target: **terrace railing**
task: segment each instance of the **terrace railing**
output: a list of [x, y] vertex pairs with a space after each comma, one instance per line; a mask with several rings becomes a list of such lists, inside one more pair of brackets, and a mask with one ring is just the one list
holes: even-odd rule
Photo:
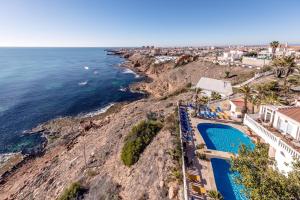
[[[250, 115], [246, 114], [244, 118], [244, 124], [248, 126], [251, 129], [258, 135], [262, 138], [273, 147], [277, 147], [279, 142], [280, 138], [269, 131], [256, 121]], [[256, 117], [255, 115], [254, 117]]]
[[273, 148], [277, 149], [281, 148], [280, 149], [291, 155], [291, 157], [297, 158], [300, 159], [300, 153], [296, 150], [290, 145], [270, 131], [268, 130], [256, 121], [254, 118], [258, 117], [257, 116], [253, 116], [246, 114], [244, 118], [244, 124], [246, 125], [273, 147]]

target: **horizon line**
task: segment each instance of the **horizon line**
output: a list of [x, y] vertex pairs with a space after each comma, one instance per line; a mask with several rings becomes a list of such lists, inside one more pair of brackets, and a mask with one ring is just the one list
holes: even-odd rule
[[[163, 46], [155, 45], [145, 45], [127, 46], [0, 46], [0, 48], [136, 48], [148, 46], [152, 46], [162, 48], [170, 48], [183, 47], [181, 48], [188, 47], [213, 47], [211, 46], [217, 47], [236, 46], [267, 46], [270, 44], [268, 43], [264, 43], [262, 44], [225, 44], [219, 45], [215, 44], [199, 45], [161, 45]], [[289, 46], [293, 46], [300, 45], [300, 41], [299, 43], [288, 43]], [[285, 43], [281, 43], [279, 44], [283, 44]]]

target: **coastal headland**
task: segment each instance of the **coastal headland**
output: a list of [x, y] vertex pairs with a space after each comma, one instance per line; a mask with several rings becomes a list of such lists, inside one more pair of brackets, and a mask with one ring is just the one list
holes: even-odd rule
[[228, 80], [234, 83], [239, 83], [253, 76], [255, 70], [241, 67], [224, 67], [196, 58], [191, 58], [186, 62], [179, 62], [172, 60], [166, 62], [158, 63], [155, 56], [145, 55], [131, 49], [121, 49], [110, 54], [128, 59], [122, 66], [146, 77], [144, 81], [135, 84], [130, 87], [134, 91], [143, 91], [149, 94], [146, 98], [137, 101], [120, 103], [111, 107], [104, 113], [93, 116], [69, 117], [55, 119], [36, 127], [33, 131], [42, 131], [47, 140], [47, 145], [44, 149], [42, 154], [28, 158], [20, 164], [10, 168], [1, 179], [0, 188], [0, 199], [57, 199], [73, 182], [80, 182], [85, 190], [83, 195], [85, 199], [101, 198], [106, 199], [178, 199], [181, 194], [181, 182], [174, 178], [174, 171], [176, 164], [170, 152], [176, 148], [176, 137], [168, 128], [163, 128], [144, 151], [136, 164], [130, 167], [125, 166], [120, 159], [121, 152], [126, 136], [134, 125], [147, 118], [147, 113], [155, 113], [163, 119], [173, 114], [178, 101], [188, 101], [192, 99], [194, 94], [189, 87], [196, 84], [201, 77], [224, 78], [224, 73], [229, 70], [234, 76]]

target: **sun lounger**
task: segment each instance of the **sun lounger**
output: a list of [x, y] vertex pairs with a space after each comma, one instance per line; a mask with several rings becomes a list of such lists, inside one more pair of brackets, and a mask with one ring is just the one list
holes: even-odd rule
[[200, 182], [201, 180], [199, 175], [188, 174], [188, 178], [192, 181], [201, 183]]
[[223, 119], [223, 114], [222, 113], [218, 113], [218, 117], [221, 119]]
[[217, 114], [218, 113], [214, 112], [213, 113], [214, 118], [217, 118]]
[[192, 184], [192, 187], [193, 191], [194, 191], [199, 194], [201, 195], [206, 193], [206, 191], [204, 187], [202, 187]]
[[224, 113], [223, 117], [224, 115], [224, 119], [228, 120], [228, 118], [227, 114]]

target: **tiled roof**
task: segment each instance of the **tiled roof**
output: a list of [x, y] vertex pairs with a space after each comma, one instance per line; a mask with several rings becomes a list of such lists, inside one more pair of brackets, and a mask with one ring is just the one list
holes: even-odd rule
[[287, 108], [282, 108], [278, 109], [278, 113], [279, 112], [298, 122], [300, 123], [300, 107], [285, 107]]
[[[230, 101], [238, 107], [241, 108], [245, 107], [244, 106], [244, 99], [243, 99], [237, 98], [239, 99], [234, 99]], [[248, 101], [247, 105], [248, 109], [252, 108], [252, 104]]]

